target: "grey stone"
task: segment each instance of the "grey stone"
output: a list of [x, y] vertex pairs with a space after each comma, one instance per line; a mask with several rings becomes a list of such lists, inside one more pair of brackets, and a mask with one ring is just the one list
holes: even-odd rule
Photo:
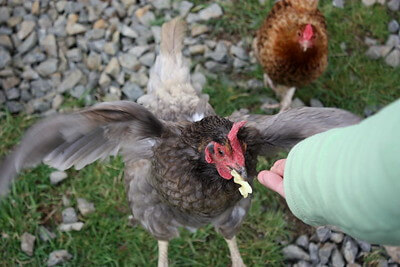
[[47, 242], [55, 238], [56, 238], [56, 236], [53, 232], [49, 231], [46, 227], [42, 226], [39, 226], [39, 236], [42, 241]]
[[161, 27], [159, 26], [152, 26], [151, 29], [154, 39], [157, 44], [161, 42]]
[[390, 0], [387, 5], [390, 10], [394, 11], [398, 11], [400, 7], [400, 0]]
[[227, 47], [224, 42], [220, 41], [217, 45], [214, 51], [209, 53], [207, 53], [206, 57], [213, 59], [214, 61], [221, 62], [221, 63], [226, 62], [226, 61], [228, 57], [228, 51]]
[[137, 0], [122, 0], [123, 5], [125, 5], [125, 7], [129, 7], [135, 4], [136, 4]]
[[91, 52], [87, 58], [86, 61], [86, 66], [91, 70], [98, 70], [100, 69], [102, 60], [100, 54], [99, 54], [95, 52]]
[[318, 245], [312, 242], [310, 242], [309, 247], [309, 249], [310, 261], [315, 264], [319, 262], [319, 257], [318, 252], [319, 250]]
[[101, 40], [92, 41], [88, 43], [88, 46], [89, 50], [94, 50], [92, 51], [101, 52], [99, 53], [103, 52], [103, 47], [104, 49], [105, 43], [106, 43], [104, 39], [99, 39]]
[[303, 106], [305, 106], [304, 102], [300, 99], [296, 97], [292, 102], [291, 104], [291, 108], [305, 107]]
[[325, 226], [321, 227], [318, 227], [316, 231], [317, 237], [320, 242], [324, 242], [330, 238], [331, 234], [331, 230], [327, 227], [323, 227]]
[[389, 267], [388, 261], [383, 259], [379, 259], [376, 265], [378, 267]]
[[120, 31], [122, 35], [127, 37], [135, 39], [136, 38], [139, 36], [138, 34], [135, 30], [128, 26], [124, 24], [121, 27]]
[[331, 263], [333, 267], [344, 267], [345, 265], [345, 263], [343, 257], [338, 249], [334, 249], [331, 258]]
[[370, 252], [371, 250], [371, 244], [367, 242], [362, 240], [357, 240], [356, 238], [355, 242], [356, 241], [358, 245], [361, 249], [362, 252]]
[[399, 30], [399, 22], [398, 24], [397, 20], [393, 19], [393, 20], [389, 22], [388, 27], [389, 32], [393, 33], [397, 33]]
[[90, 202], [83, 198], [77, 198], [77, 200], [78, 208], [80, 212], [83, 216], [87, 216], [86, 215], [94, 212], [95, 210], [94, 204]]
[[59, 225], [58, 229], [62, 232], [79, 231], [83, 228], [84, 224], [83, 222], [76, 222], [74, 223], [63, 223]]
[[87, 30], [86, 26], [83, 25], [78, 23], [67, 23], [66, 30], [67, 34], [70, 35], [74, 35], [86, 32]]
[[143, 46], [137, 46], [130, 48], [128, 52], [130, 53], [128, 54], [132, 54], [136, 56], [137, 58], [144, 54], [144, 53], [150, 49], [151, 48], [147, 45]]
[[62, 93], [73, 88], [75, 86], [76, 86], [81, 79], [83, 74], [82, 73], [79, 69], [75, 69], [67, 73], [67, 74], [61, 84], [57, 87], [58, 92]]
[[302, 260], [300, 261], [298, 261], [295, 265], [294, 263], [293, 267], [311, 267], [312, 265], [306, 261]]
[[21, 236], [21, 250], [29, 256], [33, 256], [34, 244], [36, 237], [26, 232]]
[[354, 263], [358, 252], [358, 248], [355, 242], [350, 238], [346, 238], [343, 243], [342, 248], [342, 252], [344, 256], [344, 257], [348, 263]]
[[0, 69], [4, 68], [5, 67], [11, 62], [11, 58], [10, 53], [6, 50], [0, 47]]
[[183, 1], [179, 3], [179, 12], [180, 16], [184, 17], [189, 13], [191, 9], [194, 5], [192, 2], [187, 1]]
[[341, 243], [343, 241], [344, 235], [345, 234], [332, 232], [331, 235], [330, 240], [337, 244]]
[[62, 212], [63, 223], [66, 224], [74, 223], [78, 221], [77, 215], [74, 209], [75, 208], [70, 207], [65, 209]]
[[103, 29], [94, 29], [87, 31], [85, 35], [86, 39], [89, 40], [95, 40], [103, 38], [105, 34], [105, 30]]
[[143, 14], [143, 15], [138, 18], [141, 23], [146, 26], [150, 26], [153, 21], [155, 21], [156, 18], [153, 12], [149, 11], [148, 11]]
[[226, 64], [216, 63], [218, 62], [212, 61], [207, 61], [205, 64], [206, 69], [207, 69], [212, 72], [223, 72], [228, 70], [229, 66]]
[[386, 43], [386, 46], [395, 47], [396, 47], [400, 48], [400, 37], [399, 35], [391, 34], [388, 39]]
[[109, 62], [106, 67], [104, 71], [108, 74], [114, 77], [115, 78], [117, 78], [119, 74], [120, 70], [120, 66], [118, 61], [116, 57], [113, 57]]
[[38, 73], [34, 71], [31, 67], [27, 67], [21, 75], [21, 77], [25, 80], [34, 80], [39, 78], [39, 77]]
[[36, 25], [34, 21], [23, 21], [20, 26], [20, 28], [17, 34], [17, 37], [21, 40], [25, 39], [33, 30], [35, 26]]
[[129, 53], [124, 53], [126, 54], [121, 54], [118, 59], [119, 59], [119, 62], [122, 67], [129, 70], [136, 70], [139, 68], [140, 64], [136, 56]]
[[23, 102], [27, 102], [31, 100], [32, 99], [32, 95], [29, 92], [29, 83], [27, 83], [28, 85], [28, 89], [21, 89], [21, 95], [20, 100], [25, 101]]
[[339, 8], [344, 8], [344, 1], [346, 0], [333, 0], [333, 6]]
[[369, 46], [376, 45], [378, 44], [378, 41], [375, 39], [369, 37], [365, 37], [364, 39], [364, 43]]
[[240, 59], [244, 60], [248, 60], [249, 58], [247, 53], [243, 48], [238, 46], [232, 45], [230, 49], [230, 53], [232, 54]]
[[118, 43], [114, 42], [108, 42], [106, 43], [105, 43], [103, 48], [104, 52], [108, 54], [113, 56], [116, 55], [119, 50], [119, 46]]
[[48, 76], [53, 73], [57, 71], [58, 61], [59, 60], [55, 58], [51, 58], [44, 61], [38, 65], [35, 69], [37, 73], [44, 77]]
[[324, 107], [324, 106], [320, 100], [313, 98], [310, 100], [310, 106], [313, 107]]
[[33, 31], [17, 49], [19, 53], [23, 54], [32, 48], [37, 44], [37, 35], [35, 31]]
[[326, 243], [319, 249], [319, 253], [318, 253], [320, 261], [320, 264], [327, 264], [329, 261], [330, 255], [331, 257], [332, 250], [336, 248], [336, 245], [335, 245], [331, 243]]
[[260, 80], [256, 79], [252, 79], [248, 80], [246, 84], [248, 88], [253, 89], [260, 89], [264, 87], [264, 83]]
[[139, 60], [142, 64], [148, 67], [151, 67], [153, 65], [155, 58], [155, 53], [153, 52], [147, 52], [147, 53], [140, 57]]
[[58, 184], [64, 180], [68, 177], [66, 172], [62, 171], [55, 171], [50, 174], [50, 181], [52, 185], [54, 185]]
[[238, 58], [235, 58], [233, 62], [233, 67], [236, 69], [243, 68], [249, 65], [248, 64], [247, 62], [242, 60]]
[[49, 80], [41, 79], [37, 79], [39, 80], [35, 80], [30, 83], [31, 87], [31, 91], [34, 96], [36, 97], [40, 97], [44, 95], [47, 92], [52, 89], [52, 85]]
[[55, 22], [54, 21], [53, 27], [49, 29], [49, 33], [53, 34], [59, 37], [64, 37], [67, 35], [66, 28], [67, 21], [65, 17], [66, 16], [59, 16]]
[[147, 75], [145, 73], [139, 72], [135, 72], [131, 74], [130, 79], [131, 82], [135, 83], [141, 87], [145, 87], [147, 84], [149, 79]]
[[13, 114], [18, 113], [23, 110], [23, 107], [21, 103], [14, 101], [8, 101], [7, 103], [6, 101], [6, 106], [9, 111], [9, 112]]
[[375, 60], [380, 58], [381, 56], [381, 48], [378, 46], [373, 46], [369, 47], [365, 54], [368, 58], [373, 59]]
[[197, 44], [199, 45], [193, 45], [189, 47], [189, 51], [190, 55], [195, 55], [204, 54], [207, 49], [207, 46], [202, 44]]
[[20, 79], [15, 76], [12, 76], [5, 79], [0, 80], [2, 82], [2, 86], [4, 90], [7, 90], [17, 86], [20, 82]]
[[66, 56], [67, 57], [69, 61], [75, 62], [79, 62], [82, 61], [82, 53], [80, 49], [79, 48], [75, 48], [67, 51]]
[[2, 46], [7, 49], [13, 49], [13, 47], [14, 47], [12, 42], [10, 38], [8, 37], [10, 36], [4, 35], [0, 35], [0, 46]]
[[194, 37], [198, 36], [205, 33], [209, 31], [209, 27], [205, 25], [200, 24], [196, 24], [192, 26], [191, 32], [191, 36]]
[[190, 13], [189, 13], [186, 18], [186, 20], [188, 24], [192, 24], [201, 20], [199, 15], [198, 14]]
[[[51, 104], [49, 102], [45, 101], [42, 99], [34, 99], [28, 102], [27, 113], [37, 112], [42, 113], [50, 109], [51, 108]], [[29, 112], [30, 108], [32, 111], [33, 112]]]
[[308, 249], [309, 245], [309, 241], [307, 235], [303, 235], [299, 236], [296, 240], [296, 244], [301, 247], [305, 249]]
[[376, 2], [376, 0], [362, 0], [362, 3], [366, 6], [371, 6], [375, 4]]
[[3, 91], [4, 90], [0, 90], [0, 105], [6, 102], [6, 97]]
[[63, 195], [62, 198], [62, 202], [64, 207], [69, 207], [71, 204], [71, 202], [69, 198], [65, 195]]
[[85, 92], [86, 90], [85, 86], [81, 85], [79, 85], [75, 87], [70, 91], [72, 92], [70, 92], [72, 96], [78, 99], [82, 97], [82, 96]]
[[15, 100], [19, 98], [20, 96], [20, 91], [16, 88], [15, 87], [5, 91], [6, 96], [8, 100]]
[[47, 266], [55, 266], [63, 263], [71, 259], [72, 259], [73, 255], [69, 254], [67, 250], [58, 250], [50, 253], [49, 258], [47, 261]]
[[304, 260], [308, 261], [310, 260], [310, 256], [303, 250], [299, 247], [295, 245], [290, 245], [282, 249], [282, 251], [285, 258], [285, 259], [292, 260]]
[[22, 60], [24, 64], [31, 64], [40, 62], [46, 59], [46, 55], [44, 53], [38, 52], [33, 51], [33, 52], [28, 53], [24, 56]]
[[136, 84], [131, 82], [128, 82], [123, 86], [122, 91], [127, 97], [129, 100], [136, 101], [140, 96], [144, 95], [144, 93], [142, 89]]
[[60, 107], [64, 100], [64, 98], [61, 94], [57, 94], [52, 101], [52, 109], [56, 110]]
[[392, 67], [398, 67], [400, 64], [400, 50], [396, 49], [394, 49], [391, 53], [387, 55], [387, 57], [385, 59], [386, 64], [387, 64]]
[[210, 20], [211, 19], [217, 18], [223, 15], [223, 13], [222, 8], [216, 3], [214, 3], [202, 10], [198, 13], [200, 19], [206, 21]]
[[171, 7], [171, 0], [154, 0], [152, 1], [151, 2], [151, 3], [155, 8], [159, 10], [166, 9], [170, 9]]
[[104, 71], [100, 76], [99, 80], [99, 84], [101, 88], [105, 88], [105, 87], [109, 86], [110, 82], [111, 84], [111, 79]]
[[8, 22], [7, 21], [10, 17], [10, 10], [7, 6], [3, 6], [1, 7], [0, 8], [0, 24], [4, 22]]

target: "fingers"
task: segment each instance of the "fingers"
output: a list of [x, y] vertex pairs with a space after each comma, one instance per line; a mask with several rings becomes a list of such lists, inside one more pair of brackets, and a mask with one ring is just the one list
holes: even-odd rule
[[283, 197], [285, 198], [285, 195], [283, 185], [283, 177], [278, 174], [272, 171], [261, 171], [258, 175], [258, 179], [260, 183], [274, 191], [278, 193]]
[[282, 177], [284, 177], [284, 171], [285, 167], [286, 159], [281, 159], [277, 161], [276, 161], [273, 166], [272, 166], [270, 170], [273, 172], [274, 172]]

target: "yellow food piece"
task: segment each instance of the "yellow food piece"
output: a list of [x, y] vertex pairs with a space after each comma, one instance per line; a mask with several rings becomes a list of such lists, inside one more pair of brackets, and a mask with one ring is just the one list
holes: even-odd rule
[[242, 187], [239, 188], [239, 191], [244, 198], [247, 198], [249, 194], [253, 193], [252, 192], [252, 189], [248, 182], [244, 180], [242, 176], [235, 170], [233, 170], [232, 169], [231, 174], [234, 178], [234, 183], [238, 184]]

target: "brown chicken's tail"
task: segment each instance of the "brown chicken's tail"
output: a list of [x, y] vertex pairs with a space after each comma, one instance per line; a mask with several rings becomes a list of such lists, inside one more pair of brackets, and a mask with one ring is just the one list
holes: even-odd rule
[[316, 10], [318, 7], [319, 0], [287, 0], [288, 3], [289, 1], [292, 5], [294, 7], [299, 10], [305, 10], [309, 11]]

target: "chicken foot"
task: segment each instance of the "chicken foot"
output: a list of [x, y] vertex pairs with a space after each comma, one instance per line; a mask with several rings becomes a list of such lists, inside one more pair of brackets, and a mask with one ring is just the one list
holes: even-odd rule
[[232, 263], [232, 267], [244, 267], [246, 266], [243, 261], [242, 259], [237, 245], [236, 236], [235, 236], [231, 239], [225, 239], [228, 245], [230, 253]]
[[168, 267], [168, 246], [169, 242], [168, 241], [164, 241], [158, 240], [158, 267]]
[[284, 111], [290, 108], [292, 101], [296, 88], [294, 87], [289, 88], [289, 87], [281, 85], [275, 85], [268, 75], [264, 73], [264, 86], [269, 87], [280, 97], [281, 101], [280, 103], [276, 104], [272, 104], [266, 105], [267, 110], [268, 109], [273, 109], [280, 108], [280, 112]]

